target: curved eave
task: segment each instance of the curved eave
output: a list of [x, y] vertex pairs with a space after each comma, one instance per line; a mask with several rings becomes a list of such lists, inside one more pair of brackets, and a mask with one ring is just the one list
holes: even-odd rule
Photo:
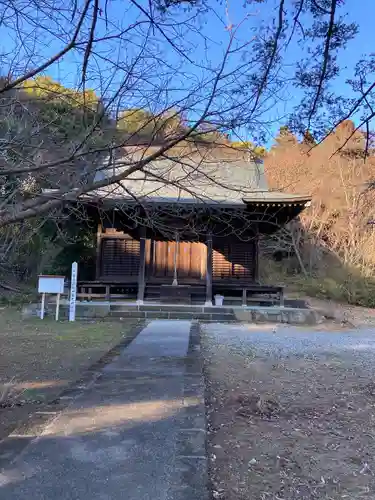
[[[289, 198], [276, 201], [268, 200], [261, 200], [242, 202], [236, 204], [220, 203], [207, 204], [189, 203], [173, 203], [164, 201], [149, 201], [143, 205], [128, 199], [117, 200], [111, 199], [103, 200], [85, 199], [86, 208], [92, 216], [98, 218], [100, 211], [104, 213], [108, 213], [108, 219], [113, 224], [115, 220], [119, 220], [127, 217], [127, 210], [136, 207], [141, 209], [146, 207], [157, 211], [161, 209], [164, 218], [174, 228], [175, 216], [177, 216], [179, 222], [181, 218], [181, 208], [184, 213], [192, 216], [195, 208], [195, 213], [198, 221], [202, 219], [206, 228], [206, 218], [215, 213], [215, 224], [219, 225], [218, 213], [221, 218], [223, 225], [234, 225], [235, 232], [246, 226], [250, 232], [255, 230], [261, 233], [270, 234], [277, 232], [280, 228], [298, 216], [310, 203], [310, 197], [297, 197]], [[179, 206], [177, 215], [174, 209]], [[137, 215], [142, 218], [142, 213]], [[150, 214], [144, 216], [150, 217]]]
[[277, 232], [280, 228], [295, 218], [306, 208], [311, 205], [311, 200], [306, 197], [299, 201], [295, 200], [282, 201], [274, 202], [270, 201], [264, 202], [246, 202], [246, 210], [253, 214], [258, 214], [257, 218], [259, 226], [259, 230], [261, 233], [270, 234]]
[[260, 205], [264, 206], [268, 205], [277, 206], [302, 205], [305, 209], [305, 207], [310, 206], [312, 197], [305, 195], [282, 194], [284, 193], [271, 194], [273, 192], [268, 192], [266, 193], [256, 193], [256, 195], [247, 197], [242, 199], [243, 203], [247, 205]]

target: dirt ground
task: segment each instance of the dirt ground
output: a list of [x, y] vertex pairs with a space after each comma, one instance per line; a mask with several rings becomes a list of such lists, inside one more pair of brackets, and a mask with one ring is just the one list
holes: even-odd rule
[[299, 298], [303, 299], [310, 307], [319, 311], [329, 320], [333, 320], [339, 323], [355, 327], [375, 326], [375, 309], [368, 308], [335, 302], [336, 301], [331, 301], [303, 296], [299, 296]]
[[19, 424], [27, 419], [30, 413], [43, 408], [80, 377], [85, 370], [125, 337], [133, 333], [136, 321], [122, 322], [56, 322], [50, 319], [41, 320], [37, 318], [22, 320], [20, 311], [10, 308], [1, 308], [0, 313], [0, 440], [5, 437]]
[[214, 498], [229, 500], [375, 499], [375, 330], [370, 328], [353, 330], [300, 329], [286, 326], [254, 325], [204, 325], [202, 341], [207, 389], [207, 408], [209, 424], [209, 440], [210, 474]]

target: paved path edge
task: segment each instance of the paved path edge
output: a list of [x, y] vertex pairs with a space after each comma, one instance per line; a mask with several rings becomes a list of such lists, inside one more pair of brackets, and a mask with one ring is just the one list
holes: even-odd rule
[[101, 373], [101, 368], [114, 360], [138, 335], [146, 327], [146, 322], [142, 321], [135, 325], [133, 331], [114, 346], [91, 365], [85, 369], [81, 377], [61, 392], [59, 396], [46, 404], [44, 409], [33, 412], [28, 419], [20, 424], [6, 437], [0, 441], [0, 472], [7, 466], [13, 463], [26, 449], [31, 443], [40, 438], [45, 428], [49, 425], [67, 408], [88, 389], [93, 385]]
[[184, 412], [181, 426], [177, 440], [176, 459], [176, 468], [179, 473], [179, 484], [172, 488], [169, 498], [175, 500], [209, 500], [210, 496], [209, 490], [207, 448], [206, 444], [207, 434], [205, 403], [205, 387], [203, 373], [203, 362], [200, 351], [200, 325], [198, 321], [193, 321], [191, 326], [188, 351], [185, 361], [185, 371], [183, 395]]

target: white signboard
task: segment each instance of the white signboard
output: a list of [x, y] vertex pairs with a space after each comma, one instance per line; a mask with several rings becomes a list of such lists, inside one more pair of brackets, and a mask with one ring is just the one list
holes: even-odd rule
[[77, 262], [72, 263], [71, 278], [71, 287], [70, 294], [69, 315], [69, 321], [75, 321], [76, 307], [76, 295], [77, 283], [78, 267]]
[[60, 294], [64, 293], [64, 282], [65, 278], [64, 276], [44, 275], [40, 275], [38, 278], [38, 293]]
[[42, 298], [40, 314], [40, 318], [44, 320], [45, 308], [45, 298], [46, 294], [57, 294], [56, 303], [56, 309], [55, 318], [57, 322], [59, 318], [60, 295], [64, 292], [64, 284], [65, 278], [64, 276], [46, 275], [39, 275], [38, 280], [38, 292], [42, 294]]

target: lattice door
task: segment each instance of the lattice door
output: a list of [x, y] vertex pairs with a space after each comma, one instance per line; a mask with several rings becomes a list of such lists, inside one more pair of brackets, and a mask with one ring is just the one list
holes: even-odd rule
[[254, 279], [254, 271], [255, 247], [254, 242], [220, 242], [215, 244], [215, 247], [213, 251], [213, 280], [246, 280], [246, 281]]
[[102, 276], [115, 278], [128, 277], [137, 277], [139, 272], [140, 250], [140, 241], [133, 239], [111, 238], [103, 238], [101, 250], [102, 258]]

